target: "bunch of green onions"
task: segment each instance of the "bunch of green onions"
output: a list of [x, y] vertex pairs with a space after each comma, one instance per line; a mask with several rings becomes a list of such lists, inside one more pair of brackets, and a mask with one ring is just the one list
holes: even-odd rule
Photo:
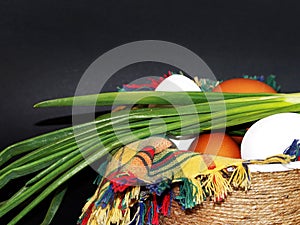
[[[48, 211], [42, 224], [50, 224], [59, 206], [66, 191], [64, 184], [72, 177], [84, 168], [101, 159], [109, 154], [113, 155], [120, 147], [134, 141], [154, 135], [168, 134], [176, 136], [185, 135], [192, 135], [211, 130], [233, 127], [237, 125], [255, 121], [270, 115], [283, 112], [300, 112], [300, 93], [282, 94], [242, 94], [220, 93], [178, 92], [150, 92], [115, 92], [50, 100], [36, 104], [35, 107], [72, 106], [87, 106], [92, 105], [101, 106], [114, 105], [128, 105], [137, 104], [142, 105], [155, 104], [157, 108], [150, 108], [146, 107], [134, 110], [113, 112], [101, 116], [92, 121], [55, 131], [25, 140], [10, 146], [0, 152], [0, 190], [14, 179], [32, 174], [31, 178], [12, 196], [0, 204], [0, 218], [16, 208], [26, 201], [26, 206], [17, 213], [15, 217], [10, 220], [9, 225], [15, 224], [52, 193], [53, 198]], [[164, 105], [172, 103], [174, 107], [158, 107], [158, 105]]]

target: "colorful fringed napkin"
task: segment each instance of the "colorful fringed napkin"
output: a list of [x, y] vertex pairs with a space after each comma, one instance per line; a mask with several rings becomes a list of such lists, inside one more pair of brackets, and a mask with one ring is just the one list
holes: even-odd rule
[[[155, 225], [159, 223], [159, 215], [167, 216], [170, 212], [171, 200], [178, 201], [184, 209], [192, 208], [206, 200], [211, 200], [215, 202], [223, 201], [234, 188], [246, 190], [250, 189], [250, 183], [251, 179], [247, 164], [252, 163], [287, 163], [291, 161], [292, 157], [288, 155], [278, 155], [267, 159], [263, 161], [244, 161], [240, 159], [236, 159], [207, 155], [202, 155], [197, 153], [186, 151], [180, 151], [175, 148], [169, 140], [159, 137], [152, 137], [132, 143], [120, 149], [113, 157], [108, 164], [105, 175], [102, 179], [95, 193], [88, 201], [84, 207], [83, 212], [79, 219], [78, 224], [83, 225], [118, 224], [116, 225], [135, 224], [151, 224]], [[175, 196], [172, 192], [172, 184], [176, 183], [180, 185], [180, 193]]]

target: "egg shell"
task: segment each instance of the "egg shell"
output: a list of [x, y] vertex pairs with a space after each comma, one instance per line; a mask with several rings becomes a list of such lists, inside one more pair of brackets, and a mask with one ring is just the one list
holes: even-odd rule
[[294, 139], [300, 139], [300, 114], [294, 113], [279, 113], [264, 118], [258, 121], [252, 125], [246, 133], [241, 144], [241, 153], [242, 159], [248, 160], [253, 159], [264, 159], [271, 156], [278, 154], [282, 154], [292, 143]]
[[276, 90], [275, 90], [270, 86], [263, 82], [256, 80], [245, 78], [232, 78], [221, 83], [213, 89], [213, 92], [221, 92], [240, 93], [276, 93]]
[[215, 155], [226, 157], [235, 158], [241, 158], [240, 151], [240, 149], [238, 145], [230, 136], [225, 133], [221, 132], [215, 132], [211, 133], [208, 133], [200, 134], [198, 139], [195, 140], [191, 145], [189, 150], [201, 153]]
[[[200, 92], [201, 90], [197, 84], [194, 81], [187, 77], [183, 75], [178, 74], [174, 74], [165, 79], [159, 84], [155, 90], [156, 91], [168, 91], [172, 92], [179, 91], [198, 91]], [[194, 141], [195, 137], [190, 137], [192, 138], [186, 137], [180, 137], [176, 138], [170, 138], [170, 139], [176, 146], [179, 150], [188, 150], [192, 142]]]
[[155, 90], [156, 91], [174, 91], [172, 92], [179, 91], [201, 91], [201, 90], [197, 84], [194, 81], [187, 77], [183, 75], [177, 74], [173, 74], [173, 75], [168, 77], [165, 79], [159, 84]]
[[170, 138], [170, 142], [171, 140], [176, 146], [179, 150], [188, 150], [196, 138], [195, 136], [191, 137], [187, 137], [183, 136], [183, 137], [174, 138]]

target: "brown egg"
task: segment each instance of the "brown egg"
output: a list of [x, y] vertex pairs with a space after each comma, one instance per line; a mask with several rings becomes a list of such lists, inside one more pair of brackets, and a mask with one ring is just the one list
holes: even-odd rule
[[228, 135], [220, 132], [221, 133], [218, 133], [200, 134], [198, 138], [193, 142], [189, 150], [192, 151], [208, 154], [221, 156], [233, 158], [241, 158], [240, 149], [237, 143]]
[[222, 82], [211, 91], [216, 92], [220, 92], [239, 93], [276, 93], [276, 90], [275, 90], [270, 86], [261, 81], [245, 78], [234, 78]]
[[[234, 78], [225, 81], [221, 83], [212, 90], [214, 92], [219, 92], [238, 93], [276, 93], [276, 90], [271, 87], [263, 82], [256, 80], [245, 78]], [[241, 136], [232, 136], [232, 137], [239, 145], [242, 141], [243, 137]]]

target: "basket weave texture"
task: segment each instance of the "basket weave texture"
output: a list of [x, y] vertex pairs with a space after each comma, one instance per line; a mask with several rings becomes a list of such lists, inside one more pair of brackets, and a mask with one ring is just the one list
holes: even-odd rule
[[[253, 224], [257, 225], [276, 224], [291, 224], [295, 225], [300, 224], [300, 170], [290, 170], [292, 171], [260, 173], [258, 172], [252, 173], [251, 189], [247, 191], [236, 190], [231, 193], [223, 203], [219, 204], [215, 204], [211, 201], [207, 200], [201, 205], [189, 210], [182, 210], [180, 205], [176, 201], [172, 201], [172, 204], [170, 216], [160, 218], [160, 224], [169, 225], [174, 225], [178, 224], [185, 225], [209, 225], [215, 224], [234, 225], [240, 225]], [[178, 186], [173, 188], [175, 195], [179, 190]]]

